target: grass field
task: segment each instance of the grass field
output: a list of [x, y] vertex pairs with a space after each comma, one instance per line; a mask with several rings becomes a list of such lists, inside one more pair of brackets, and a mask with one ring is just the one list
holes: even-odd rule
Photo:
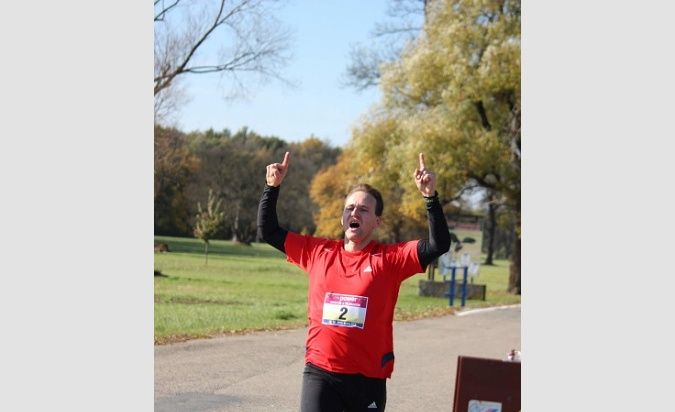
[[[154, 309], [155, 342], [159, 344], [195, 338], [251, 331], [302, 327], [306, 325], [307, 275], [294, 265], [286, 262], [282, 254], [267, 244], [242, 245], [227, 241], [210, 241], [208, 265], [205, 264], [203, 243], [195, 238], [155, 237], [155, 241], [169, 244], [169, 253], [155, 253], [155, 268], [165, 276], [155, 276]], [[426, 278], [426, 274], [418, 274], [405, 281], [401, 286], [399, 298], [395, 311], [395, 320], [405, 320], [450, 313], [453, 309], [449, 307], [447, 298], [418, 297], [418, 281]], [[488, 285], [486, 301], [467, 300], [467, 308], [519, 303], [520, 297], [506, 293], [508, 274], [508, 261], [497, 260], [495, 266], [481, 266], [480, 276], [474, 282]], [[458, 237], [470, 236], [478, 239], [476, 244], [466, 245], [462, 252], [480, 250], [480, 232], [466, 233], [457, 231]]]

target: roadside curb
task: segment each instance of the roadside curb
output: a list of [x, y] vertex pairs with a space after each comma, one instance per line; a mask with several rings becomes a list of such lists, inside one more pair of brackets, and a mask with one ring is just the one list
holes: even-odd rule
[[515, 304], [513, 305], [508, 305], [492, 307], [475, 309], [466, 310], [466, 311], [463, 310], [455, 313], [454, 315], [457, 316], [463, 316], [475, 314], [480, 313], [489, 312], [493, 311], [514, 308], [519, 307], [522, 305], [520, 304]]

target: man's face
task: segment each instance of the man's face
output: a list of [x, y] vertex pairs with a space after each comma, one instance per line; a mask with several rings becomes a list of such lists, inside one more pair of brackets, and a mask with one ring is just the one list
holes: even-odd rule
[[366, 192], [358, 191], [353, 193], [346, 199], [345, 206], [342, 217], [342, 227], [346, 238], [350, 241], [358, 244], [364, 241], [370, 241], [373, 233], [380, 223], [380, 218], [375, 214], [376, 206], [376, 201], [374, 197]]

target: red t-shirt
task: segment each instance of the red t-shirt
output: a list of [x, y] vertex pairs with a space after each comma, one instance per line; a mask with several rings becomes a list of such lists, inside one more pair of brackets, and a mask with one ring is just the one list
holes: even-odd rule
[[308, 307], [309, 326], [306, 347], [305, 360], [321, 368], [338, 373], [360, 373], [371, 378], [390, 378], [394, 365], [392, 321], [401, 282], [412, 275], [423, 271], [417, 253], [417, 240], [393, 244], [381, 244], [373, 241], [361, 252], [349, 252], [344, 250], [342, 241], [322, 239], [288, 232], [284, 245], [288, 261], [295, 264], [309, 274]]

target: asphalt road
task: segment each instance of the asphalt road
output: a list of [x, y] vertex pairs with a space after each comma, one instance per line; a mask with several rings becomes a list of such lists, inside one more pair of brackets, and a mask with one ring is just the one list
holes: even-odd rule
[[[230, 336], [179, 343], [155, 347], [155, 412], [244, 411], [298, 411], [306, 328], [287, 331], [263, 332], [240, 336]], [[504, 359], [511, 348], [520, 349], [520, 306], [485, 311], [481, 310], [428, 319], [394, 323], [394, 343], [396, 362], [392, 377], [387, 384], [387, 411], [451, 411], [454, 392], [457, 357], [461, 355], [500, 359]]]

